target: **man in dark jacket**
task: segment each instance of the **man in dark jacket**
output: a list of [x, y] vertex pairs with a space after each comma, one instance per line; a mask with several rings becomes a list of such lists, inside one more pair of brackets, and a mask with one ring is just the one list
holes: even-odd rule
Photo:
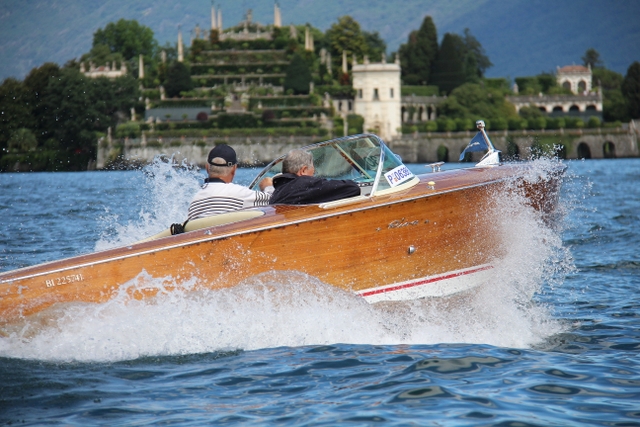
[[313, 176], [315, 171], [313, 163], [313, 157], [310, 152], [303, 150], [291, 150], [283, 161], [282, 174], [273, 178], [273, 185], [275, 189], [270, 199], [270, 204], [317, 204], [359, 195], [361, 190], [353, 180], [330, 180]]

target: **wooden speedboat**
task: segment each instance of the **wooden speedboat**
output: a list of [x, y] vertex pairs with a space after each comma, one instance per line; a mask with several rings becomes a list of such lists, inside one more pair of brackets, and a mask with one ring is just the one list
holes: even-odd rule
[[[368, 134], [351, 136], [323, 142], [307, 147], [314, 155], [316, 175], [337, 179], [353, 179], [361, 188], [361, 195], [318, 205], [264, 207], [244, 210], [193, 221], [187, 224], [184, 233], [173, 235], [168, 231], [128, 246], [42, 264], [0, 274], [0, 324], [5, 325], [66, 303], [104, 303], [122, 291], [121, 287], [144, 273], [154, 278], [173, 278], [169, 288], [187, 280], [202, 288], [222, 289], [235, 286], [257, 275], [272, 271], [297, 271], [315, 277], [326, 283], [361, 296], [371, 302], [447, 296], [467, 290], [489, 279], [504, 250], [497, 232], [497, 218], [491, 213], [494, 200], [508, 192], [521, 192], [540, 212], [550, 212], [555, 207], [563, 166], [533, 181], [530, 177], [532, 169], [528, 163], [502, 164], [480, 121], [479, 131], [467, 149], [474, 151], [487, 148], [488, 153], [474, 168], [443, 171], [434, 163], [432, 173], [415, 176], [377, 136]], [[140, 299], [154, 297], [158, 287], [127, 287], [131, 298]], [[250, 185], [255, 188], [263, 177], [278, 174], [281, 168], [282, 157], [268, 165]]]

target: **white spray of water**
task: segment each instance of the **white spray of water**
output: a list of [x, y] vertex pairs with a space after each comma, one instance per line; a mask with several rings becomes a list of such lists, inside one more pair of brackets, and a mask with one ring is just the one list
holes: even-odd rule
[[146, 192], [143, 197], [142, 207], [136, 220], [130, 220], [120, 224], [118, 217], [107, 213], [101, 218], [105, 229], [111, 229], [110, 233], [103, 232], [101, 239], [95, 244], [95, 252], [125, 245], [141, 240], [166, 229], [173, 223], [183, 223], [186, 219], [188, 206], [193, 196], [199, 189], [204, 176], [201, 172], [184, 162], [177, 167], [170, 158], [168, 162], [158, 156], [153, 162], [144, 168], [143, 175], [145, 182], [142, 184]]
[[[72, 304], [57, 309], [46, 327], [34, 321], [0, 339], [0, 356], [53, 360], [108, 361], [134, 359], [142, 356], [187, 354], [238, 349], [249, 350], [281, 346], [319, 345], [336, 343], [387, 344], [478, 343], [509, 347], [529, 347], [560, 331], [563, 325], [554, 320], [548, 308], [532, 301], [532, 296], [548, 283], [572, 269], [569, 255], [562, 245], [558, 229], [547, 226], [537, 211], [525, 204], [522, 196], [514, 194], [510, 197], [496, 197], [492, 211], [502, 236], [504, 257], [497, 265], [491, 280], [469, 293], [444, 299], [431, 299], [370, 305], [361, 298], [320, 282], [316, 279], [297, 272], [270, 272], [254, 277], [237, 287], [218, 291], [206, 290], [193, 280], [177, 283], [171, 278], [152, 278], [143, 272], [135, 279], [123, 285], [118, 296], [105, 304]], [[139, 287], [160, 289], [157, 297], [142, 301], [130, 299], [131, 291]], [[551, 166], [546, 160], [537, 160], [531, 172], [531, 181], [545, 175]], [[177, 286], [173, 291], [166, 290], [166, 286]]]

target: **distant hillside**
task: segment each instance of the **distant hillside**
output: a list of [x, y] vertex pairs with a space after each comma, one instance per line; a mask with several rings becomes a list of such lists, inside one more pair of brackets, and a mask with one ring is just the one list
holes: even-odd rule
[[[640, 1], [634, 0], [397, 0], [280, 0], [283, 24], [310, 24], [325, 31], [339, 16], [351, 15], [368, 31], [378, 31], [387, 44], [389, 54], [406, 41], [409, 32], [419, 27], [425, 14], [433, 17], [440, 39], [446, 31], [461, 34], [467, 26], [485, 49], [494, 66], [487, 71], [488, 77], [508, 77], [527, 76], [554, 70], [558, 66], [581, 63], [581, 57], [588, 48], [596, 48], [607, 68], [624, 74], [632, 61], [640, 61]], [[22, 79], [32, 68], [49, 61], [62, 64], [87, 52], [91, 48], [93, 32], [120, 18], [134, 19], [151, 28], [160, 44], [176, 42], [178, 25], [182, 26], [187, 40], [191, 29], [198, 23], [202, 28], [210, 25], [210, 0], [103, 0], [1, 0], [0, 9], [0, 80], [12, 76]], [[264, 23], [273, 23], [273, 2], [268, 0], [219, 0], [214, 3], [222, 9], [224, 27], [235, 25], [241, 20], [246, 9], [252, 8], [254, 20]]]

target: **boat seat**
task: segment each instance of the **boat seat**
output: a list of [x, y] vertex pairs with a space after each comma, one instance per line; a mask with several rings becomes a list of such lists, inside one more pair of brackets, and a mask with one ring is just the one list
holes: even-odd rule
[[[208, 217], [192, 220], [187, 222], [184, 228], [184, 232], [188, 232], [206, 228], [239, 222], [258, 217], [264, 215], [263, 210], [252, 209], [248, 210], [242, 210], [214, 215]], [[146, 242], [160, 238], [171, 236], [171, 229], [169, 228], [157, 234], [140, 241], [136, 243]]]

